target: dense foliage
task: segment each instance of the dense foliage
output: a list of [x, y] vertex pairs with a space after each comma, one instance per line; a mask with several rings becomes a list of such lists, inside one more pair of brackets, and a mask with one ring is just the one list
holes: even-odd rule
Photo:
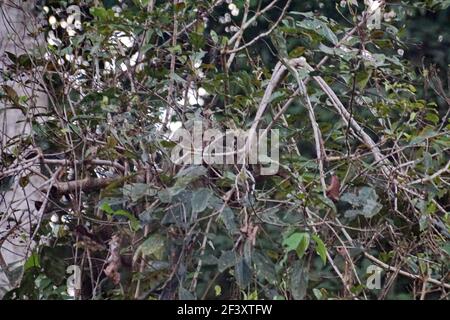
[[[446, 67], [447, 57], [434, 55], [435, 61], [418, 58], [413, 17], [444, 14], [450, 1], [369, 1], [213, 0], [158, 1], [146, 0], [62, 1], [46, 0], [36, 7], [42, 41], [33, 51], [20, 55], [7, 52], [10, 66], [2, 76], [13, 80], [30, 74], [26, 81], [48, 96], [48, 107], [34, 105], [32, 97], [20, 96], [9, 86], [2, 85], [2, 98], [11, 108], [20, 109], [32, 129], [23, 135], [10, 138], [1, 154], [1, 192], [10, 192], [18, 184], [24, 188], [37, 173], [46, 181], [37, 187], [44, 197], [30, 208], [43, 216], [25, 239], [35, 241], [24, 267], [10, 274], [20, 279], [17, 286], [5, 295], [9, 299], [195, 299], [447, 299], [450, 286], [448, 265], [450, 252], [449, 133]], [[270, 128], [279, 130], [279, 172], [262, 176], [259, 164], [176, 165], [170, 158], [175, 142], [169, 136], [176, 127], [191, 128], [195, 119], [212, 129]], [[81, 290], [69, 291], [67, 267], [73, 265], [81, 267]], [[370, 264], [381, 268], [381, 288], [371, 288]], [[371, 25], [372, 7], [381, 4], [381, 25]], [[449, 31], [426, 41], [437, 46], [448, 43]]]

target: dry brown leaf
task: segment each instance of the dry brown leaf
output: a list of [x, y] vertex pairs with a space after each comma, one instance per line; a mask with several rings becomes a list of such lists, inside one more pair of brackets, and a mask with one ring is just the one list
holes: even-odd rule
[[108, 264], [104, 271], [106, 276], [116, 285], [120, 283], [120, 276], [119, 269], [121, 265], [120, 248], [120, 244], [121, 240], [118, 235], [113, 235], [109, 243], [109, 250], [110, 252], [107, 261]]
[[326, 193], [329, 198], [334, 201], [338, 201], [340, 196], [340, 183], [339, 178], [335, 175], [334, 174], [331, 178], [331, 182], [328, 188]]

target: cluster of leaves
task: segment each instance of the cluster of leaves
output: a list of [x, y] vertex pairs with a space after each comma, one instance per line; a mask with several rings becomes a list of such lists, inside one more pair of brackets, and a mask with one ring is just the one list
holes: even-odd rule
[[[44, 112], [27, 97], [19, 97], [11, 87], [4, 87], [2, 98], [25, 115], [32, 129], [20, 142], [10, 141], [11, 153], [2, 153], [2, 166], [9, 169], [26, 151], [38, 156], [41, 174], [55, 187], [46, 194], [44, 216], [33, 240], [37, 243], [25, 264], [20, 284], [5, 296], [18, 299], [34, 298], [135, 299], [306, 299], [447, 297], [449, 250], [449, 135], [448, 112], [416, 91], [425, 79], [402, 55], [406, 49], [404, 20], [412, 7], [387, 3], [382, 12], [396, 12], [374, 30], [361, 23], [364, 1], [337, 1], [325, 8], [314, 1], [177, 1], [65, 1], [47, 0], [40, 9], [47, 41], [34, 51], [18, 56], [8, 53], [11, 67], [4, 75], [16, 80], [21, 73], [40, 73], [34, 78], [50, 98]], [[269, 176], [260, 176], [258, 166], [222, 165], [175, 165], [169, 158], [175, 143], [169, 139], [169, 124], [179, 121], [188, 129], [196, 119], [220, 130], [251, 127], [276, 63], [302, 57], [316, 70], [297, 72], [302, 82], [321, 76], [383, 154], [383, 161], [375, 160], [372, 148], [363, 142], [355, 128], [349, 128], [324, 90], [314, 81], [307, 82], [307, 96], [313, 106], [325, 159], [316, 158], [314, 133], [305, 99], [297, 93], [298, 80], [289, 72], [273, 92], [268, 110], [261, 119], [261, 128], [270, 125], [280, 132], [280, 173]], [[372, 263], [384, 268], [382, 288], [367, 288], [367, 268]], [[72, 264], [81, 267], [82, 285], [69, 295], [66, 268]], [[338, 176], [337, 199], [327, 197], [320, 180]], [[81, 28], [67, 29], [72, 4], [80, 7]], [[33, 173], [22, 167], [15, 173], [24, 188]], [[188, 91], [203, 88], [209, 95], [188, 103]], [[414, 2], [441, 11], [448, 1]], [[14, 182], [0, 175], [2, 190]], [[239, 15], [230, 15], [230, 2], [239, 8]], [[382, 170], [387, 162], [394, 168], [389, 176]], [[324, 172], [318, 167], [323, 159]], [[281, 116], [275, 115], [286, 106]]]

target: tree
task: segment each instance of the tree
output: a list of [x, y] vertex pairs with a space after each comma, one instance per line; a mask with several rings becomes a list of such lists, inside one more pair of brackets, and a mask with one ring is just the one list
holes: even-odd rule
[[[2, 192], [14, 193], [17, 188], [32, 188], [39, 196], [19, 219], [14, 213], [17, 206], [5, 197], [2, 224], [14, 217], [11, 229], [1, 229], [3, 239], [24, 234], [14, 228], [20, 218], [39, 217], [26, 234], [27, 260], [16, 270], [20, 283], [6, 294], [6, 298], [81, 299], [203, 299], [224, 298], [305, 299], [446, 298], [448, 283], [448, 193], [449, 173], [448, 106], [440, 108], [417, 88], [430, 83], [441, 96], [446, 94], [438, 73], [429, 65], [420, 70], [403, 55], [408, 48], [403, 23], [418, 10], [445, 10], [448, 1], [401, 3], [348, 0], [325, 6], [315, 1], [198, 1], [106, 0], [102, 1], [47, 1], [35, 7], [41, 28], [34, 35], [45, 35], [45, 40], [22, 53], [4, 52], [9, 65], [2, 75], [45, 94], [49, 102], [44, 108], [6, 84], [2, 88], [5, 107], [21, 110], [30, 129], [19, 138], [4, 136], [0, 178]], [[383, 282], [373, 281], [373, 265], [382, 269]], [[37, 175], [43, 183], [32, 183]], [[377, 289], [368, 283], [382, 283]]]

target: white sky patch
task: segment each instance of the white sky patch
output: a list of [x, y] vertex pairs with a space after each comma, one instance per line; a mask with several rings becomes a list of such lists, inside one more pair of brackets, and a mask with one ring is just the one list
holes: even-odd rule
[[80, 20], [76, 20], [74, 24], [75, 29], [77, 29], [81, 31], [82, 29], [82, 25]]
[[194, 63], [194, 68], [196, 68], [197, 69], [201, 67], [201, 61], [198, 61]]
[[[187, 105], [190, 106], [196, 105], [203, 106], [205, 102], [203, 98], [209, 95], [207, 91], [204, 88], [200, 88], [197, 90], [190, 88], [187, 93]], [[186, 95], [185, 94], [182, 98], [177, 101], [177, 102], [180, 106], [184, 106], [186, 103], [185, 99]]]
[[[203, 98], [210, 95], [204, 88], [201, 87], [196, 90], [192, 88], [188, 89], [187, 96], [188, 101], [187, 106], [197, 105], [204, 106], [204, 100]], [[170, 118], [167, 126], [169, 130], [168, 136], [170, 139], [178, 129], [182, 127], [182, 123], [179, 121], [170, 121]], [[161, 131], [162, 125], [166, 118], [167, 109], [161, 108], [160, 111], [161, 113], [159, 117], [160, 123], [156, 124], [156, 128]], [[185, 106], [185, 101], [184, 97], [177, 101], [177, 103], [180, 107]], [[186, 96], [186, 92], [182, 95]]]
[[133, 54], [130, 59], [130, 66], [132, 66], [132, 67], [136, 65], [137, 63], [138, 58], [139, 56], [139, 52], [137, 52]]
[[105, 61], [104, 66], [104, 73], [107, 74], [108, 74], [115, 71], [115, 59], [114, 59], [110, 61]]
[[48, 44], [52, 46], [60, 46], [62, 45], [62, 41], [60, 39], [56, 37], [53, 31], [49, 31], [47, 39]]
[[69, 24], [73, 24], [73, 23], [75, 19], [75, 15], [69, 15], [67, 18], [67, 23]]
[[201, 97], [206, 96], [210, 94], [202, 87], [201, 86], [198, 90], [198, 92], [199, 96], [203, 96]]
[[49, 24], [53, 27], [55, 24], [56, 26], [57, 21], [56, 17], [52, 15], [53, 16], [50, 16], [48, 20]]
[[122, 62], [120, 65], [121, 70], [124, 72], [128, 70], [126, 64]]
[[69, 24], [66, 28], [66, 31], [70, 38], [71, 37], [72, 37], [76, 35], [76, 30], [70, 25]]
[[180, 121], [174, 121], [169, 123], [169, 129], [171, 133], [173, 133], [182, 127], [182, 122]]
[[[167, 126], [169, 130], [166, 136], [170, 139], [177, 130], [182, 127], [182, 122], [180, 121], [170, 121], [170, 118]], [[160, 108], [161, 113], [159, 117], [160, 122], [155, 125], [155, 126], [159, 132], [162, 128], [162, 124], [165, 120], [168, 109]]]
[[366, 50], [362, 50], [361, 53], [362, 57], [367, 61], [373, 62], [374, 60], [375, 62], [375, 58], [373, 56], [370, 52]]
[[381, 1], [377, 0], [366, 0], [366, 4], [368, 8], [367, 9], [369, 13], [373, 13], [378, 10], [381, 6]]
[[130, 48], [134, 45], [134, 39], [133, 37], [128, 35], [121, 31], [114, 31], [113, 34], [110, 39], [113, 44], [118, 44], [118, 41], [125, 46], [125, 47]]
[[51, 217], [51, 222], [56, 223], [60, 222], [59, 221], [59, 216], [57, 214], [53, 214]]
[[70, 223], [70, 216], [68, 215], [64, 215], [61, 217], [61, 221], [66, 224]]
[[[108, 74], [112, 72], [115, 72], [116, 68], [116, 59], [112, 57], [111, 61], [105, 61], [104, 68], [104, 74]], [[131, 57], [129, 61], [129, 66], [132, 67], [136, 66], [138, 62], [139, 52], [135, 52]], [[127, 64], [125, 62], [121, 62], [123, 63], [120, 63], [120, 69], [124, 72], [128, 70]], [[139, 64], [138, 67], [138, 71], [145, 66], [143, 64]]]

